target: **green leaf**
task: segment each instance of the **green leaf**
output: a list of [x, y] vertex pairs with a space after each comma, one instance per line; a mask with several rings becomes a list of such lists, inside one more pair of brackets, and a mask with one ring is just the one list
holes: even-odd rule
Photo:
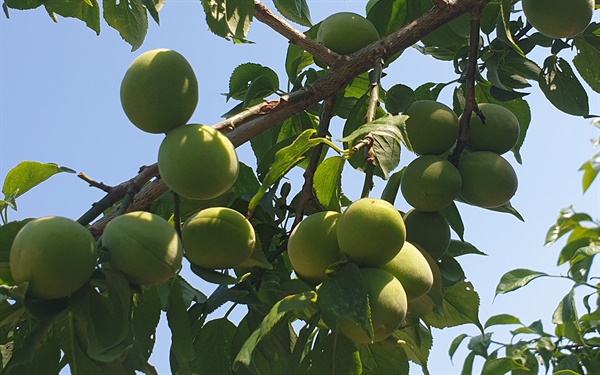
[[468, 345], [468, 349], [485, 358], [488, 358], [488, 350], [491, 343], [491, 339], [492, 333], [486, 333], [481, 335], [475, 336], [470, 339]]
[[285, 67], [289, 82], [294, 84], [298, 78], [298, 75], [307, 67], [313, 64], [314, 60], [312, 55], [296, 45], [290, 43], [287, 51], [285, 63]]
[[233, 374], [231, 348], [233, 337], [236, 331], [236, 326], [224, 317], [207, 322], [202, 328], [194, 341], [194, 347], [197, 354], [195, 358], [190, 365], [193, 374], [210, 374], [229, 375]]
[[335, 156], [324, 160], [317, 168], [314, 175], [314, 184], [313, 184], [317, 198], [322, 206], [327, 210], [341, 212], [341, 174], [346, 160], [340, 156]]
[[401, 84], [396, 84], [387, 90], [385, 102], [385, 106], [387, 111], [392, 114], [397, 114], [402, 113], [416, 100], [416, 96], [414, 91], [409, 87], [405, 85]]
[[508, 45], [521, 55], [524, 55], [524, 53], [520, 47], [518, 46], [513, 37], [510, 28], [510, 19], [512, 7], [512, 0], [501, 0], [501, 7], [500, 11], [501, 15], [501, 23], [503, 24], [497, 26], [497, 31], [499, 35], [499, 39], [506, 41]]
[[145, 289], [142, 293], [135, 293], [132, 299], [132, 314], [131, 323], [133, 331], [133, 342], [143, 359], [147, 361], [152, 354], [156, 338], [156, 329], [161, 316], [161, 304], [157, 289], [153, 287]]
[[274, 0], [273, 2], [276, 8], [284, 17], [303, 26], [309, 27], [314, 26], [310, 16], [310, 11], [306, 0]]
[[185, 365], [194, 359], [195, 355], [193, 344], [193, 338], [191, 330], [191, 326], [187, 312], [187, 308], [183, 298], [183, 290], [180, 283], [174, 280], [170, 284], [169, 298], [166, 313], [168, 324], [171, 331], [171, 350], [177, 359], [180, 365]]
[[241, 365], [247, 367], [251, 365], [253, 352], [261, 341], [271, 335], [281, 323], [285, 322], [287, 317], [294, 312], [301, 312], [316, 302], [316, 293], [312, 291], [304, 293], [288, 296], [279, 301], [272, 307], [270, 311], [265, 317], [260, 325], [250, 336], [244, 344], [234, 360], [233, 369], [236, 370]]
[[449, 354], [451, 360], [452, 358], [456, 352], [456, 351], [460, 345], [468, 335], [464, 333], [459, 335], [452, 341], [452, 342], [449, 348]]
[[11, 342], [14, 346], [9, 360], [4, 367], [2, 373], [7, 375], [14, 374], [35, 374], [46, 375], [57, 374], [60, 370], [59, 364], [61, 356], [57, 338], [53, 333], [51, 329], [52, 325], [47, 322], [42, 322], [32, 326], [26, 331], [25, 335], [21, 334], [17, 342]]
[[359, 346], [360, 357], [363, 369], [362, 374], [385, 375], [389, 374], [400, 375], [409, 375], [409, 364], [407, 355], [402, 345], [391, 345], [388, 343], [376, 343], [371, 345], [363, 344]]
[[512, 315], [508, 314], [499, 314], [491, 317], [485, 322], [484, 327], [484, 328], [488, 328], [495, 325], [517, 324], [521, 324], [522, 325], [521, 321], [516, 317]]
[[561, 324], [572, 323], [577, 321], [577, 315], [574, 296], [575, 292], [575, 288], [572, 288], [569, 293], [566, 294], [561, 301], [554, 312], [552, 318], [552, 322], [556, 324]]
[[475, 246], [468, 242], [461, 241], [452, 239], [445, 253], [453, 257], [469, 254], [487, 255], [487, 254], [478, 250]]
[[591, 159], [587, 161], [581, 166], [579, 170], [584, 172], [582, 179], [582, 185], [584, 194], [589, 188], [592, 184], [598, 175], [600, 167], [600, 153], [596, 153]]
[[[227, 100], [231, 98], [238, 100], [244, 100], [246, 106], [249, 102], [248, 97], [248, 92], [251, 92], [252, 99], [258, 97], [255, 95], [262, 90], [269, 91], [269, 94], [278, 90], [279, 86], [279, 80], [276, 72], [269, 68], [256, 63], [244, 63], [235, 68], [229, 80], [229, 93], [226, 94]], [[260, 81], [253, 89], [252, 86], [255, 81]]]
[[476, 353], [472, 351], [469, 353], [465, 359], [461, 373], [461, 375], [471, 375], [472, 373], [473, 365]]
[[221, 37], [228, 39], [232, 38], [236, 41], [240, 42], [244, 40], [248, 33], [253, 19], [254, 11], [254, 0], [201, 0], [206, 17], [206, 21], [211, 31]]
[[191, 268], [192, 272], [200, 277], [204, 280], [210, 283], [222, 285], [226, 285], [237, 284], [240, 280], [225, 273], [220, 272], [216, 270], [202, 268], [194, 264], [191, 264]]
[[103, 0], [103, 16], [108, 25], [117, 30], [123, 39], [132, 46], [132, 52], [140, 48], [143, 43], [147, 34], [148, 26], [148, 18], [146, 8], [140, 0]]
[[518, 289], [526, 285], [533, 280], [540, 277], [548, 276], [548, 274], [541, 272], [534, 271], [527, 269], [515, 269], [508, 272], [503, 275], [498, 285], [497, 284], [495, 295], [508, 293]]
[[519, 370], [528, 371], [527, 367], [524, 366], [519, 363], [513, 358], [503, 357], [504, 358], [491, 359], [487, 360], [482, 369], [481, 375], [501, 375], [514, 370]]
[[373, 338], [373, 329], [370, 317], [370, 309], [368, 303], [367, 289], [361, 274], [357, 266], [351, 263], [344, 265], [334, 277], [326, 279], [319, 288], [317, 303], [321, 310], [323, 320], [331, 329], [336, 330], [340, 321], [346, 320], [355, 323], [366, 333], [369, 338]]
[[2, 191], [6, 199], [16, 193], [15, 199], [54, 175], [62, 172], [75, 173], [72, 169], [65, 167], [60, 167], [56, 164], [52, 163], [43, 163], [32, 161], [23, 161], [7, 173], [2, 190]]
[[405, 169], [406, 168], [402, 168], [401, 170], [392, 174], [388, 180], [383, 190], [381, 195], [381, 199], [385, 200], [392, 204], [395, 204], [396, 197], [399, 190], [402, 176]]
[[70, 17], [78, 19], [84, 22], [91, 29], [95, 31], [98, 36], [100, 33], [100, 9], [98, 2], [95, 0], [45, 0], [43, 3], [49, 14], [57, 13], [63, 17]]
[[573, 62], [577, 70], [588, 85], [595, 91], [600, 93], [600, 68], [598, 62], [600, 58], [600, 49], [592, 45], [582, 38], [574, 38], [574, 44], [578, 51], [577, 55], [573, 58]]
[[546, 235], [545, 245], [549, 245], [555, 242], [565, 234], [570, 232], [579, 227], [581, 227], [580, 222], [593, 222], [592, 218], [588, 214], [582, 213], [577, 213], [572, 210], [572, 208], [562, 209], [554, 225], [550, 227]]
[[579, 116], [586, 116], [589, 112], [589, 102], [587, 93], [573, 72], [569, 63], [565, 60], [555, 55], [550, 55], [544, 62], [543, 70], [539, 77], [538, 82], [542, 91], [550, 102], [558, 109], [568, 114]]
[[[403, 352], [401, 353], [390, 354], [390, 356], [395, 356], [406, 355], [409, 360], [420, 366], [425, 375], [429, 375], [428, 364], [429, 357], [433, 342], [432, 332], [422, 324], [417, 323], [396, 331], [393, 336], [400, 343], [402, 343], [400, 348], [394, 346], [390, 346], [389, 343], [383, 342], [381, 344], [394, 350], [394, 352]], [[403, 370], [405, 366], [398, 366]], [[397, 357], [400, 362], [402, 357]]]
[[14, 221], [6, 224], [0, 227], [0, 278], [3, 284], [15, 284], [11, 274], [9, 264], [10, 253], [13, 241], [20, 229], [33, 219], [27, 219], [20, 221]]
[[376, 27], [379, 34], [382, 37], [386, 36], [395, 31], [404, 25], [407, 17], [406, 0], [379, 0], [370, 8], [367, 14], [367, 18]]
[[210, 296], [207, 301], [204, 310], [207, 315], [212, 313], [226, 302], [232, 301], [236, 302], [244, 298], [249, 295], [249, 291], [229, 288], [223, 285], [221, 285], [215, 289], [215, 290]]
[[315, 375], [332, 374], [359, 375], [364, 372], [361, 362], [361, 356], [355, 344], [350, 340], [340, 333], [334, 332], [319, 340], [313, 349], [308, 352], [300, 366], [295, 373], [298, 375]]
[[500, 206], [495, 207], [491, 207], [485, 208], [491, 211], [506, 213], [508, 213], [512, 215], [518, 219], [523, 222], [525, 221], [521, 214], [513, 207], [510, 201]]
[[455, 202], [453, 202], [447, 206], [443, 209], [441, 211], [444, 216], [452, 229], [459, 237], [464, 242], [464, 230], [465, 230], [463, 222]]
[[483, 328], [479, 320], [479, 308], [480, 298], [470, 282], [463, 281], [455, 284], [446, 289], [443, 304], [443, 317], [434, 313], [425, 316], [423, 320], [428, 324], [434, 327], [439, 328], [452, 327], [470, 323], [474, 324], [483, 332]]
[[256, 99], [263, 99], [269, 96], [277, 91], [279, 83], [278, 79], [274, 82], [271, 76], [265, 75], [261, 75], [252, 80], [248, 87], [244, 97], [243, 106], [246, 107], [250, 106]]
[[42, 1], [38, 0], [5, 0], [4, 3], [8, 7], [12, 9], [25, 10], [34, 9], [42, 5], [43, 3]]

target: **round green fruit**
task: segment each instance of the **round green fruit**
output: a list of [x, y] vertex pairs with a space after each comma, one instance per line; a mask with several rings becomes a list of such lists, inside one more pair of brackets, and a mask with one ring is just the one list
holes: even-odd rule
[[529, 22], [534, 27], [541, 33], [549, 37], [556, 38], [570, 38], [584, 31], [591, 21], [593, 16], [594, 8], [594, 0], [522, 0], [523, 11]]
[[326, 271], [329, 266], [337, 261], [342, 260], [337, 238], [337, 222], [341, 214], [337, 212], [328, 211], [313, 214], [302, 220], [294, 229], [290, 235], [288, 243], [288, 255], [291, 263], [297, 275], [306, 280], [313, 283], [320, 283], [327, 277]]
[[386, 263], [395, 257], [402, 247], [406, 238], [406, 229], [401, 214], [392, 204], [382, 199], [370, 198], [362, 198], [352, 203], [345, 211], [338, 220], [337, 227], [337, 236], [340, 249], [351, 261], [361, 266], [369, 266], [376, 267]]
[[102, 245], [109, 255], [108, 261], [111, 267], [124, 273], [127, 278], [133, 283], [146, 286], [159, 285], [170, 279], [181, 269], [183, 254], [182, 245], [175, 228], [160, 216], [145, 211], [134, 211], [116, 217], [108, 223], [102, 236]]
[[55, 299], [68, 296], [82, 287], [88, 282], [96, 267], [98, 255], [94, 238], [85, 227], [70, 219], [57, 216], [49, 216], [32, 220], [19, 230], [10, 249], [9, 262], [11, 273], [16, 284], [30, 282], [26, 294], [39, 299]]
[[379, 34], [375, 27], [369, 20], [358, 14], [350, 12], [341, 12], [331, 15], [323, 20], [317, 32], [317, 41], [336, 53], [344, 55], [352, 53], [379, 39]]
[[226, 269], [236, 267], [252, 255], [256, 242], [255, 232], [249, 221], [239, 212], [227, 207], [212, 207], [200, 211], [186, 220], [182, 228], [182, 239], [186, 258], [193, 264], [206, 269]]
[[224, 193], [233, 186], [237, 178], [239, 170], [238, 158], [235, 148], [229, 139], [224, 135], [210, 126], [194, 124], [178, 127], [168, 133], [160, 145], [158, 156], [158, 164], [160, 175], [168, 187], [181, 196], [191, 199], [202, 199], [206, 200], [214, 198]]
[[420, 246], [435, 259], [440, 259], [447, 249], [450, 243], [451, 236], [450, 227], [444, 215], [439, 211], [427, 212], [415, 209], [412, 209], [405, 214], [403, 218], [405, 222], [407, 233], [407, 241]]
[[438, 156], [430, 155], [423, 155], [413, 160], [406, 168], [401, 179], [401, 192], [407, 202], [413, 207], [419, 210], [429, 212], [441, 210], [447, 206], [457, 197], [461, 190], [462, 181], [461, 176], [456, 167], [447, 160]]
[[469, 144], [471, 149], [475, 151], [491, 151], [500, 155], [512, 149], [516, 144], [519, 138], [520, 130], [519, 122], [517, 118], [511, 111], [504, 107], [493, 103], [483, 103], [478, 105], [485, 118], [485, 122], [482, 122], [480, 117], [474, 113], [472, 115], [469, 128]]
[[426, 252], [422, 249], [421, 249], [416, 245], [417, 249], [419, 249], [427, 261], [433, 274], [433, 283], [428, 293], [417, 298], [409, 302], [407, 315], [413, 318], [418, 318], [427, 315], [432, 312], [433, 312], [436, 306], [436, 300], [440, 304], [443, 298], [442, 282], [442, 278], [438, 263]]
[[419, 249], [409, 242], [407, 240], [398, 254], [389, 262], [380, 267], [387, 271], [397, 278], [401, 283], [406, 293], [408, 301], [413, 300], [427, 293], [431, 288], [434, 281], [434, 277], [431, 269], [426, 259]]
[[409, 141], [414, 152], [421, 155], [438, 155], [442, 154], [451, 148], [455, 143], [458, 137], [460, 128], [457, 115], [446, 105], [432, 100], [421, 100], [413, 103], [406, 110], [403, 114], [409, 116], [405, 123]]
[[357, 343], [368, 343], [380, 341], [390, 336], [402, 323], [406, 315], [408, 304], [405, 291], [400, 281], [388, 272], [378, 268], [364, 268], [360, 270], [366, 286], [369, 301], [374, 337], [372, 341], [368, 338], [366, 332], [355, 323], [349, 320], [342, 320], [338, 326], [341, 332], [353, 341]]
[[458, 169], [462, 177], [463, 182], [460, 196], [468, 203], [480, 207], [491, 208], [503, 205], [508, 202], [513, 197], [517, 190], [518, 184], [517, 176], [512, 166], [502, 157], [495, 153], [487, 151], [480, 151], [467, 154], [460, 160]]
[[165, 133], [177, 126], [185, 125], [195, 111], [198, 101], [198, 83], [192, 67], [182, 55], [175, 51], [167, 49], [155, 49], [142, 54], [135, 59], [126, 72], [120, 87], [120, 95], [122, 106], [129, 120], [136, 126], [142, 130], [151, 133]]

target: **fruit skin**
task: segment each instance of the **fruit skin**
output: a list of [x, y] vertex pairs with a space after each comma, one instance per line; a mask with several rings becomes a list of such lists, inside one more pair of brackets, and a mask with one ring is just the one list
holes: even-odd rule
[[98, 255], [94, 238], [85, 227], [68, 218], [57, 216], [48, 216], [29, 221], [17, 234], [10, 249], [9, 263], [11, 272], [16, 284], [28, 281], [27, 295], [41, 299], [55, 299], [68, 296], [82, 287], [88, 282], [96, 267]]
[[430, 155], [423, 155], [413, 160], [406, 168], [402, 176], [401, 183], [401, 192], [407, 202], [413, 207], [422, 211], [430, 212], [441, 210], [447, 206], [457, 197], [461, 190], [462, 180], [461, 176], [456, 167], [447, 160], [438, 156]]
[[392, 204], [382, 199], [372, 198], [362, 198], [352, 203], [340, 217], [337, 224], [337, 236], [340, 249], [350, 260], [360, 266], [379, 266], [393, 259], [403, 246], [406, 238], [406, 229], [401, 215]]
[[594, 0], [522, 0], [523, 11], [527, 19], [540, 33], [553, 38], [570, 38], [582, 32], [590, 23], [592, 19], [594, 10]]
[[331, 15], [324, 19], [319, 27], [317, 34], [317, 41], [336, 53], [344, 55], [352, 53], [379, 39], [379, 35], [377, 30], [373, 24], [366, 18], [358, 14], [350, 12], [341, 12]]
[[193, 264], [206, 269], [226, 269], [235, 267], [251, 256], [256, 244], [256, 237], [254, 229], [248, 220], [239, 212], [227, 207], [212, 207], [200, 211], [186, 220], [182, 228], [182, 239], [186, 258]]
[[470, 148], [475, 151], [491, 151], [500, 155], [508, 151], [514, 147], [518, 140], [520, 132], [520, 128], [518, 119], [511, 111], [504, 107], [493, 103], [482, 103], [478, 105], [485, 118], [485, 123], [482, 122], [479, 116], [474, 113], [472, 115], [469, 128], [469, 140]]
[[[388, 337], [402, 324], [407, 312], [408, 304], [405, 291], [400, 281], [388, 272], [379, 268], [362, 268], [360, 270], [367, 289], [371, 313], [371, 319], [374, 332], [374, 338], [372, 342], [378, 342]], [[356, 343], [370, 343], [367, 334], [355, 323], [349, 320], [343, 320], [339, 322], [338, 327], [342, 333]]]
[[166, 185], [175, 192], [189, 199], [212, 199], [224, 193], [233, 186], [238, 176], [239, 166], [237, 154], [234, 146], [226, 136], [209, 126], [197, 124], [192, 124], [178, 127], [168, 133], [160, 145], [158, 156], [158, 165], [160, 174]]
[[442, 278], [438, 263], [427, 252], [415, 245], [422, 253], [429, 265], [433, 275], [433, 283], [429, 293], [410, 301], [407, 314], [410, 318], [418, 318], [429, 314], [434, 311], [437, 302], [440, 306], [442, 303], [444, 293], [442, 289]]
[[132, 63], [126, 72], [121, 84], [120, 91], [121, 104], [129, 120], [136, 126], [142, 130], [151, 133], [165, 133], [175, 127], [186, 124], [195, 110], [198, 102], [198, 83], [193, 69], [189, 63], [182, 55], [175, 51], [167, 49], [155, 49], [141, 54]]
[[430, 291], [434, 281], [434, 277], [431, 269], [426, 259], [419, 249], [409, 242], [407, 240], [398, 254], [389, 262], [380, 267], [387, 271], [397, 278], [401, 283], [406, 293], [408, 301], [414, 300]]
[[306, 280], [318, 284], [327, 278], [326, 271], [329, 265], [341, 260], [341, 254], [337, 239], [337, 222], [341, 214], [333, 211], [326, 211], [313, 214], [302, 220], [293, 230], [290, 235], [288, 243], [288, 255], [291, 263], [297, 275]]
[[407, 135], [414, 152], [420, 155], [439, 155], [444, 153], [454, 145], [458, 137], [460, 128], [457, 115], [446, 105], [432, 100], [421, 100], [415, 102], [409, 106], [403, 114], [409, 116], [405, 123]]
[[435, 259], [439, 260], [446, 251], [450, 243], [451, 236], [450, 227], [444, 215], [439, 211], [427, 212], [415, 209], [412, 209], [405, 214], [403, 218], [407, 229], [407, 241], [420, 246]]
[[461, 196], [466, 202], [479, 207], [491, 208], [500, 206], [506, 203], [513, 197], [517, 190], [518, 184], [517, 176], [514, 170], [508, 161], [495, 153], [487, 151], [480, 151], [466, 154], [459, 162], [458, 169], [462, 177], [463, 181], [461, 192]]
[[128, 279], [135, 284], [147, 286], [160, 285], [172, 277], [181, 269], [183, 255], [182, 244], [174, 227], [167, 221], [158, 215], [142, 211], [134, 211], [116, 217], [108, 223], [102, 236], [102, 245], [109, 254], [109, 263], [113, 268], [123, 272]]

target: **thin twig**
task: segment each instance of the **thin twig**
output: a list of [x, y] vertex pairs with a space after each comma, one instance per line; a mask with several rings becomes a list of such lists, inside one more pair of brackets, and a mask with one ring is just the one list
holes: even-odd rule
[[98, 182], [94, 180], [86, 174], [83, 172], [79, 172], [76, 176], [88, 183], [89, 186], [97, 188], [107, 193], [111, 191], [111, 187], [101, 182]]

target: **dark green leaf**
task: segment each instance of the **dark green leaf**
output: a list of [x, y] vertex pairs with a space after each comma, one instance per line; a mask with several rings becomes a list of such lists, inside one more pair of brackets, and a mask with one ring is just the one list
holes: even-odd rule
[[15, 345], [12, 349], [10, 360], [5, 364], [2, 373], [7, 375], [14, 374], [33, 374], [48, 375], [57, 374], [60, 369], [59, 362], [61, 355], [59, 348], [57, 337], [52, 334], [51, 324], [46, 323], [39, 323], [30, 328], [25, 334], [17, 343], [13, 342], [11, 344]]
[[273, 2], [277, 10], [286, 18], [303, 26], [310, 27], [313, 25], [310, 15], [310, 11], [306, 0], [274, 0]]
[[453, 202], [447, 206], [443, 209], [441, 211], [452, 229], [459, 237], [464, 242], [464, 225], [461, 217], [455, 202]]
[[403, 113], [416, 99], [415, 92], [409, 87], [402, 84], [396, 84], [387, 90], [386, 96], [385, 105], [387, 111], [392, 114], [396, 114]]
[[220, 272], [216, 270], [206, 269], [198, 266], [194, 264], [191, 264], [191, 268], [192, 272], [200, 277], [204, 280], [214, 284], [225, 285], [237, 284], [240, 280], [225, 273]]
[[442, 282], [444, 287], [453, 285], [458, 282], [465, 280], [465, 275], [463, 270], [459, 262], [449, 254], [445, 253], [442, 257], [438, 263], [439, 268], [442, 276]]
[[341, 195], [341, 174], [346, 160], [340, 156], [335, 156], [324, 160], [317, 168], [314, 175], [314, 187], [317, 199], [318, 199], [320, 204], [327, 210], [341, 212], [341, 203], [340, 199]]
[[499, 35], [499, 38], [507, 42], [508, 45], [521, 55], [524, 55], [524, 53], [514, 40], [510, 27], [510, 19], [512, 7], [512, 0], [501, 0], [501, 7], [500, 11], [501, 15], [501, 21], [497, 27], [497, 31]]
[[[270, 68], [254, 63], [244, 63], [235, 68], [229, 80], [229, 92], [226, 96], [228, 101], [231, 98], [238, 100], [244, 100], [245, 105], [249, 105], [249, 99], [256, 98], [256, 94], [262, 90], [269, 90], [274, 93], [279, 87], [279, 80], [277, 74]], [[260, 84], [258, 84], [251, 90], [251, 86], [256, 81], [260, 81]], [[248, 98], [248, 91], [252, 92], [251, 98]]]
[[480, 298], [470, 282], [463, 281], [455, 284], [446, 289], [446, 293], [444, 297], [443, 306], [443, 315], [431, 314], [424, 317], [425, 322], [437, 328], [453, 327], [459, 325], [469, 323], [473, 323], [483, 332], [483, 328], [478, 317]]
[[[409, 360], [420, 366], [425, 375], [429, 375], [428, 362], [433, 342], [432, 332], [422, 324], [416, 323], [404, 328], [400, 330], [396, 330], [393, 336], [396, 340], [397, 338], [402, 345], [401, 348], [391, 345], [390, 347], [389, 343], [383, 342], [382, 345], [385, 345], [395, 352], [403, 352], [394, 354], [400, 356], [405, 354]], [[404, 366], [399, 367], [404, 371]], [[397, 358], [401, 361], [401, 356]]]
[[539, 77], [538, 82], [542, 91], [550, 102], [557, 108], [566, 113], [577, 116], [584, 116], [589, 114], [589, 102], [587, 93], [573, 72], [569, 63], [565, 60], [555, 55], [550, 55], [544, 62], [543, 70]]
[[556, 324], [561, 324], [572, 323], [577, 321], [577, 316], [574, 297], [575, 291], [573, 287], [568, 294], [566, 294], [557, 307], [553, 314], [552, 318], [552, 322]]
[[170, 288], [169, 299], [166, 314], [169, 327], [171, 331], [171, 350], [177, 359], [180, 365], [185, 365], [194, 359], [195, 355], [193, 344], [193, 334], [191, 331], [191, 326], [187, 312], [187, 308], [183, 298], [183, 290], [180, 283], [174, 280], [170, 284]]
[[379, 0], [370, 8], [367, 14], [367, 19], [373, 23], [377, 29], [378, 32], [381, 37], [386, 36], [404, 25], [407, 15], [406, 0]]
[[472, 373], [473, 365], [475, 357], [475, 353], [471, 351], [467, 356], [465, 359], [461, 373], [461, 375], [471, 375]]
[[473, 245], [471, 243], [457, 240], [451, 240], [448, 248], [445, 253], [450, 256], [455, 257], [463, 255], [469, 254], [488, 255], [479, 250]]
[[78, 19], [84, 22], [91, 29], [95, 31], [98, 36], [100, 33], [100, 14], [99, 5], [96, 0], [47, 0], [43, 2], [49, 14], [57, 13], [63, 17], [70, 17]]
[[518, 318], [512, 315], [508, 314], [498, 314], [500, 315], [495, 315], [491, 317], [485, 322], [484, 327], [485, 328], [487, 328], [495, 325], [518, 324], [522, 324]]
[[399, 171], [392, 174], [388, 180], [383, 190], [381, 195], [381, 199], [385, 200], [392, 204], [395, 204], [396, 197], [400, 187], [401, 178], [405, 168], [404, 168]]
[[582, 38], [575, 38], [574, 44], [578, 50], [578, 54], [574, 57], [573, 62], [577, 70], [588, 85], [596, 92], [600, 92], [600, 68], [598, 62], [600, 58], [600, 48], [596, 47], [592, 45]]
[[546, 273], [534, 271], [527, 269], [515, 269], [508, 272], [503, 275], [498, 285], [497, 284], [495, 295], [508, 293], [518, 289], [526, 285], [533, 280], [540, 277], [544, 276], [548, 276]]
[[229, 375], [233, 374], [231, 346], [233, 337], [236, 331], [236, 326], [224, 317], [207, 322], [202, 328], [194, 341], [194, 347], [197, 355], [190, 365], [192, 372], [196, 374], [210, 374]]
[[287, 51], [285, 65], [286, 72], [290, 83], [294, 83], [297, 79], [299, 74], [307, 67], [314, 63], [313, 56], [301, 48], [294, 44], [290, 44]]
[[361, 355], [353, 342], [340, 333], [332, 333], [324, 338], [320, 339], [313, 349], [308, 352], [300, 366], [295, 373], [297, 375], [316, 375], [331, 374], [360, 375], [363, 371], [361, 360]]
[[486, 333], [481, 335], [470, 338], [468, 345], [468, 349], [485, 358], [488, 358], [488, 349], [491, 343], [491, 339], [492, 333]]
[[451, 360], [452, 358], [456, 352], [456, 351], [465, 338], [469, 336], [468, 335], [464, 333], [459, 335], [452, 341], [452, 342], [449, 349], [449, 354]]
[[409, 365], [408, 358], [403, 345], [384, 343], [376, 343], [368, 345], [360, 345], [359, 350], [363, 369], [362, 374], [385, 375], [389, 374], [400, 375], [409, 375]]
[[248, 33], [253, 19], [254, 11], [254, 1], [250, 0], [237, 0], [233, 1], [221, 0], [201, 0], [206, 17], [206, 21], [211, 31], [219, 36], [227, 39], [232, 38], [238, 41], [243, 41]]
[[153, 351], [156, 337], [156, 329], [160, 319], [161, 313], [161, 303], [156, 288], [149, 288], [140, 293], [134, 294], [132, 301], [133, 306], [131, 323], [134, 337], [133, 341], [143, 358], [147, 361], [150, 357]]
[[108, 25], [117, 30], [123, 39], [132, 46], [132, 51], [137, 50], [143, 43], [147, 34], [148, 24], [148, 18], [145, 7], [140, 0], [103, 0], [103, 16]]
[[244, 298], [248, 296], [249, 292], [245, 290], [241, 290], [229, 288], [223, 285], [221, 285], [215, 289], [215, 290], [210, 296], [207, 301], [204, 310], [206, 314], [214, 313], [213, 312], [225, 303], [231, 301], [235, 302]]
[[34, 9], [42, 5], [43, 3], [42, 1], [38, 0], [5, 0], [4, 3], [8, 8], [21, 10], [25, 10]]
[[526, 371], [528, 370], [526, 367], [519, 363], [513, 358], [504, 357], [502, 358], [492, 359], [487, 361], [484, 365], [482, 370], [481, 375], [501, 375], [513, 370], [517, 370], [518, 369]]
[[277, 81], [273, 81], [271, 77], [266, 75], [262, 75], [253, 79], [249, 85], [245, 94], [243, 103], [244, 107], [248, 107], [257, 99], [263, 99], [269, 96], [277, 91], [279, 83], [277, 78]]
[[32, 161], [22, 161], [17, 166], [10, 170], [6, 176], [3, 186], [2, 191], [6, 199], [14, 194], [18, 197], [46, 180], [56, 174], [62, 172], [75, 173], [72, 169], [65, 167], [60, 167], [56, 164], [52, 163], [43, 163]]

